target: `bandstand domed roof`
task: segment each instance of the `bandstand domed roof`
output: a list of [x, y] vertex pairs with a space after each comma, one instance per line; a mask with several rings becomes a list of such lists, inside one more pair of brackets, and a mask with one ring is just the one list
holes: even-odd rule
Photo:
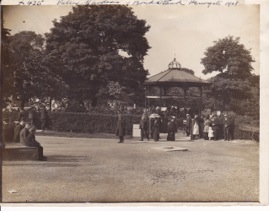
[[211, 83], [197, 77], [193, 74], [183, 69], [180, 64], [175, 57], [173, 61], [169, 63], [168, 68], [167, 70], [150, 77], [145, 81], [144, 85], [148, 86], [153, 85], [161, 85], [161, 84], [165, 85], [186, 86], [199, 86], [208, 85]]
[[175, 57], [173, 61], [169, 63], [168, 68], [171, 69], [180, 69], [181, 67], [180, 63], [176, 60], [176, 59]]

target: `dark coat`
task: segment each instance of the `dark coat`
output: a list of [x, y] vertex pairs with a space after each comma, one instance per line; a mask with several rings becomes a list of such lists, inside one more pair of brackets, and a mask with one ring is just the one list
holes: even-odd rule
[[40, 145], [40, 143], [36, 141], [34, 133], [29, 133], [26, 140], [26, 145], [25, 143], [26, 146], [35, 147], [39, 147]]
[[47, 112], [45, 108], [43, 109], [41, 109], [40, 114], [40, 119], [44, 120], [47, 119], [47, 115], [48, 117]]
[[170, 121], [169, 123], [168, 121], [168, 127], [167, 125], [168, 133], [172, 132], [173, 133], [174, 133], [178, 130], [177, 129], [175, 122]]
[[192, 125], [192, 121], [191, 117], [187, 117], [186, 120], [186, 128], [189, 132], [191, 129]]
[[20, 134], [20, 143], [24, 145], [26, 145], [27, 139], [27, 138], [29, 134], [30, 133], [28, 129], [24, 127], [21, 131]]
[[148, 130], [149, 124], [149, 119], [148, 118], [144, 118], [142, 119], [141, 117], [140, 123], [140, 127], [139, 125], [140, 129], [147, 130]]
[[33, 120], [35, 117], [35, 111], [33, 110], [29, 110], [28, 114], [28, 118], [29, 120]]
[[160, 123], [158, 119], [156, 121], [155, 119], [152, 127], [152, 136], [155, 141], [158, 141], [159, 139], [160, 127]]
[[26, 114], [25, 110], [22, 110], [19, 112], [18, 119], [16, 120], [21, 121], [26, 121]]
[[118, 119], [117, 124], [116, 131], [116, 135], [119, 136], [124, 136], [125, 134], [125, 123], [124, 119]]
[[13, 140], [13, 142], [15, 142], [19, 143], [20, 141], [20, 134], [21, 130], [25, 127], [23, 125], [19, 124], [16, 126], [15, 125]]

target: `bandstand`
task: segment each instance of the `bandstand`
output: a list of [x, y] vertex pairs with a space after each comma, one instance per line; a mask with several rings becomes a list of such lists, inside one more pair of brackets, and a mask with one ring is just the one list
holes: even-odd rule
[[[156, 106], [156, 100], [159, 106], [163, 107], [168, 106], [172, 106], [167, 104], [168, 99], [181, 99], [181, 105], [175, 105], [177, 106], [186, 108], [187, 102], [190, 99], [195, 99], [199, 100], [198, 104], [202, 105], [203, 97], [203, 88], [210, 85], [211, 83], [201, 79], [195, 76], [193, 71], [185, 68], [182, 68], [179, 62], [174, 58], [173, 62], [169, 62], [168, 69], [155, 75], [150, 77], [145, 81], [144, 85], [146, 88], [146, 98], [145, 102], [147, 107], [151, 106], [153, 100]], [[198, 95], [194, 96], [189, 95], [188, 90], [192, 88], [198, 88], [199, 91], [197, 91]], [[182, 89], [182, 93], [171, 94], [170, 89], [176, 87]], [[158, 90], [157, 94], [149, 92], [154, 88]]]

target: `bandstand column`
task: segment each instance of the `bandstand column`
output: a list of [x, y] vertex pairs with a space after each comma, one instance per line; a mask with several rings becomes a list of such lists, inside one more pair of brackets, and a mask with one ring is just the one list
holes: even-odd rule
[[187, 93], [187, 89], [189, 88], [185, 87], [183, 88], [184, 92], [184, 106], [186, 109], [186, 103], [187, 105], [186, 100], [187, 96], [186, 98]]
[[199, 87], [200, 93], [200, 115], [201, 115], [203, 103], [203, 87], [201, 86]]

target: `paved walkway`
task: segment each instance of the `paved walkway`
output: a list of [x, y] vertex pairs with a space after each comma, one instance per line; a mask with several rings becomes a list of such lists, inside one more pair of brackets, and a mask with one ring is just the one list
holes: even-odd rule
[[[229, 201], [258, 201], [258, 146], [257, 142], [239, 140], [230, 142], [197, 140], [193, 141], [178, 134], [176, 142], [168, 142], [163, 139], [159, 142], [149, 141], [138, 141], [138, 139], [126, 139], [125, 143], [119, 145], [117, 139], [73, 138], [50, 136], [36, 136], [44, 148], [44, 153], [48, 158], [47, 162], [31, 161], [3, 161], [3, 202], [154, 202], [166, 202]], [[168, 148], [187, 148], [189, 151], [169, 151]]]

